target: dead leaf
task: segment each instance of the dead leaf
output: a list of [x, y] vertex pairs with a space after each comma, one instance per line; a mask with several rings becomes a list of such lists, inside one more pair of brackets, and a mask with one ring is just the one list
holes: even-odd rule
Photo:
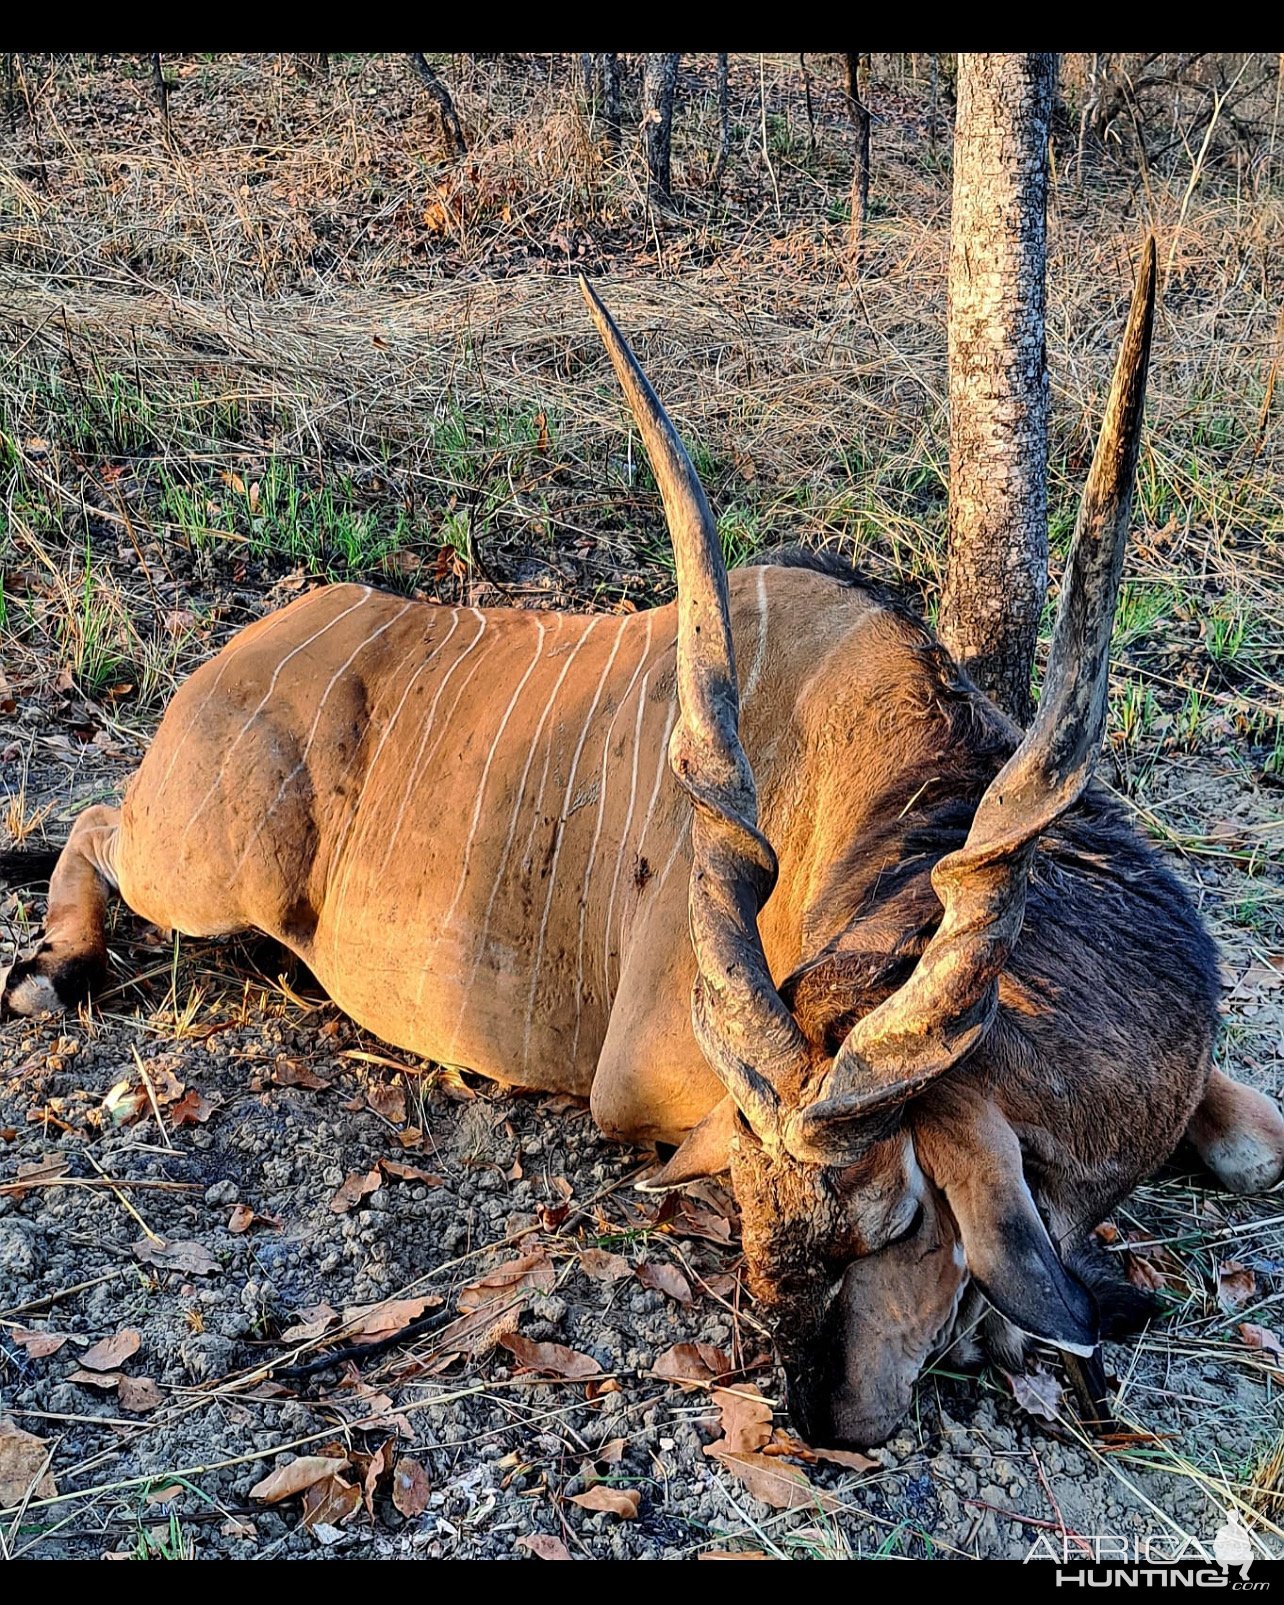
[[439, 1175], [403, 1161], [388, 1159], [379, 1160], [379, 1167], [387, 1177], [416, 1182], [431, 1188], [439, 1187], [445, 1184], [445, 1179]]
[[215, 1111], [215, 1106], [196, 1089], [191, 1088], [176, 1102], [170, 1108], [169, 1115], [172, 1125], [177, 1128], [206, 1123]]
[[513, 1355], [523, 1369], [571, 1380], [579, 1380], [599, 1375], [602, 1369], [599, 1363], [590, 1356], [554, 1342], [534, 1342], [519, 1332], [513, 1331], [502, 1334], [498, 1339], [499, 1345]]
[[18, 1164], [16, 1179], [0, 1188], [0, 1193], [20, 1198], [28, 1191], [65, 1176], [69, 1169], [69, 1158], [63, 1154], [46, 1155], [38, 1160]]
[[437, 1295], [425, 1295], [417, 1298], [384, 1300], [372, 1305], [347, 1307], [343, 1310], [344, 1340], [359, 1344], [377, 1342], [401, 1332], [427, 1310], [439, 1306], [444, 1301]]
[[1251, 1349], [1261, 1350], [1274, 1360], [1284, 1365], [1284, 1345], [1278, 1335], [1269, 1329], [1253, 1323], [1240, 1323], [1238, 1330], [1246, 1346]]
[[172, 1483], [153, 1488], [146, 1493], [144, 1501], [146, 1505], [150, 1507], [160, 1504], [167, 1504], [175, 1501], [188, 1491], [182, 1483]]
[[682, 1305], [689, 1306], [694, 1302], [690, 1285], [684, 1275], [673, 1265], [661, 1262], [646, 1261], [636, 1269], [637, 1279], [647, 1288], [658, 1291]]
[[279, 1217], [258, 1213], [245, 1203], [237, 1203], [233, 1209], [226, 1228], [230, 1233], [239, 1235], [245, 1233], [254, 1225], [259, 1225], [280, 1231], [283, 1227], [283, 1222]]
[[257, 1539], [258, 1533], [254, 1522], [244, 1517], [230, 1517], [220, 1525], [219, 1530], [222, 1536], [236, 1540], [248, 1540]]
[[130, 1413], [149, 1414], [164, 1403], [164, 1396], [153, 1379], [146, 1377], [126, 1376], [121, 1377], [117, 1392], [117, 1400], [122, 1409]]
[[570, 1496], [571, 1502], [587, 1510], [606, 1512], [627, 1520], [637, 1519], [640, 1503], [640, 1493], [636, 1490], [615, 1487], [602, 1483], [594, 1485], [580, 1494]]
[[1219, 1264], [1217, 1271], [1217, 1296], [1220, 1307], [1227, 1314], [1233, 1314], [1253, 1303], [1257, 1297], [1256, 1279], [1253, 1272], [1236, 1260]]
[[338, 1320], [338, 1312], [327, 1304], [322, 1303], [302, 1308], [296, 1312], [297, 1322], [282, 1332], [282, 1341], [291, 1343], [311, 1341], [323, 1333]]
[[723, 1438], [705, 1448], [705, 1453], [710, 1455], [720, 1452], [753, 1452], [762, 1448], [771, 1440], [773, 1409], [755, 1385], [746, 1384], [736, 1389], [714, 1389], [711, 1396], [719, 1411]]
[[517, 1548], [524, 1549], [537, 1558], [550, 1561], [569, 1561], [573, 1558], [563, 1541], [553, 1535], [545, 1534], [530, 1534], [516, 1537], [515, 1544]]
[[1130, 1250], [1123, 1255], [1125, 1276], [1131, 1284], [1146, 1292], [1158, 1292], [1167, 1288], [1168, 1280], [1163, 1271], [1147, 1256], [1138, 1252]]
[[69, 1334], [34, 1331], [19, 1327], [11, 1328], [9, 1335], [30, 1357], [38, 1359], [48, 1357], [58, 1352], [69, 1340]]
[[361, 1490], [337, 1475], [330, 1475], [312, 1483], [304, 1490], [301, 1521], [303, 1526], [311, 1530], [321, 1527], [339, 1527], [349, 1520], [362, 1504]]
[[331, 1199], [330, 1208], [333, 1213], [346, 1213], [358, 1205], [363, 1199], [382, 1187], [383, 1179], [380, 1169], [376, 1166], [367, 1172], [354, 1172], [348, 1176]]
[[582, 1271], [593, 1280], [611, 1284], [627, 1277], [632, 1273], [628, 1262], [623, 1256], [590, 1246], [579, 1253], [579, 1264]]
[[881, 1468], [879, 1462], [857, 1451], [849, 1451], [833, 1449], [812, 1449], [810, 1453], [811, 1458], [862, 1473]]
[[67, 1381], [93, 1387], [102, 1391], [111, 1391], [117, 1388], [122, 1379], [122, 1373], [118, 1371], [91, 1371], [79, 1368], [69, 1374]]
[[137, 1259], [162, 1269], [174, 1270], [191, 1275], [208, 1275], [220, 1270], [219, 1263], [205, 1246], [193, 1240], [154, 1241], [144, 1237], [132, 1245], [132, 1251]]
[[490, 1304], [507, 1301], [526, 1292], [551, 1293], [556, 1283], [556, 1271], [547, 1254], [541, 1249], [507, 1262], [461, 1289], [456, 1308], [467, 1314], [481, 1309]]
[[139, 1350], [141, 1343], [140, 1333], [136, 1329], [124, 1328], [115, 1334], [92, 1345], [81, 1357], [81, 1365], [88, 1369], [102, 1372], [115, 1370]]
[[274, 1083], [283, 1087], [297, 1087], [309, 1090], [324, 1090], [328, 1088], [329, 1083], [300, 1061], [278, 1059], [271, 1070], [271, 1078]]
[[765, 1561], [773, 1558], [764, 1552], [756, 1551], [729, 1552], [723, 1551], [706, 1551], [699, 1554], [696, 1558], [700, 1561]]
[[672, 1346], [659, 1356], [650, 1373], [654, 1376], [687, 1389], [705, 1387], [729, 1375], [733, 1369], [730, 1357], [715, 1345], [704, 1343], [679, 1343]]
[[1047, 1368], [1040, 1365], [1033, 1372], [1003, 1373], [1010, 1385], [1014, 1399], [1020, 1408], [1032, 1417], [1050, 1422], [1062, 1421], [1067, 1417], [1063, 1391], [1057, 1380]]
[[362, 1487], [363, 1499], [368, 1513], [373, 1519], [374, 1513], [374, 1500], [379, 1484], [389, 1470], [395, 1438], [386, 1438], [370, 1457], [362, 1475]]
[[[772, 1508], [782, 1510], [819, 1508], [832, 1513], [842, 1508], [841, 1501], [814, 1485], [801, 1469], [781, 1459], [768, 1457], [760, 1453], [738, 1453], [722, 1452], [711, 1456], [748, 1489], [752, 1496]], [[709, 1446], [706, 1452], [712, 1451], [715, 1446]]]
[[618, 1464], [622, 1459], [627, 1445], [623, 1437], [611, 1440], [596, 1451], [593, 1456], [594, 1462], [599, 1465], [607, 1465]]
[[412, 1458], [403, 1456], [397, 1461], [393, 1471], [392, 1498], [396, 1508], [407, 1520], [420, 1516], [427, 1507], [431, 1489], [431, 1484], [427, 1473], [421, 1464]]
[[29, 1496], [36, 1498], [54, 1498], [58, 1492], [55, 1482], [46, 1465], [49, 1446], [46, 1442], [18, 1428], [11, 1420], [0, 1418], [0, 1507], [18, 1506]]
[[367, 1105], [380, 1118], [397, 1125], [403, 1125], [407, 1116], [405, 1087], [400, 1078], [385, 1082], [374, 1082], [367, 1087]]
[[307, 1489], [348, 1469], [350, 1464], [349, 1458], [313, 1455], [299, 1457], [272, 1472], [251, 1488], [250, 1497], [267, 1504], [274, 1504], [302, 1493]]

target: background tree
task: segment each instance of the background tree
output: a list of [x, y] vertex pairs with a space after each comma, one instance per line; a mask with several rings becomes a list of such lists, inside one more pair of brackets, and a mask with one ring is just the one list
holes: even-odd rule
[[671, 200], [671, 146], [673, 114], [680, 54], [676, 53], [648, 53], [645, 58], [642, 103], [642, 118], [645, 140], [649, 192], [653, 200], [666, 204]]
[[948, 291], [950, 454], [948, 567], [939, 623], [943, 639], [982, 688], [1023, 725], [1032, 712], [1030, 678], [1047, 581], [1047, 465], [1048, 395], [1045, 348], [1047, 146], [1057, 62], [1052, 53], [960, 53]]
[[862, 256], [869, 209], [870, 185], [870, 115], [865, 99], [868, 93], [869, 53], [848, 53], [845, 57], [847, 105], [856, 130], [856, 151], [850, 197], [849, 253], [855, 266], [859, 266]]
[[457, 159], [466, 154], [467, 148], [461, 125], [450, 92], [428, 62], [424, 53], [409, 53], [409, 59], [413, 69], [437, 107], [443, 139], [451, 159]]

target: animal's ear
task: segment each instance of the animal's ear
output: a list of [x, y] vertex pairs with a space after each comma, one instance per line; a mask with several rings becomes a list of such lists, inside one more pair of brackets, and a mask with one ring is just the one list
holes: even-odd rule
[[1026, 1183], [1018, 1138], [995, 1104], [962, 1088], [948, 1088], [921, 1101], [911, 1116], [920, 1165], [945, 1196], [957, 1223], [968, 1270], [994, 1308], [1023, 1332], [1076, 1354], [1092, 1354], [1099, 1341], [1099, 1318], [1092, 1294], [1063, 1267]]
[[728, 1095], [723, 1098], [692, 1130], [659, 1172], [638, 1183], [638, 1190], [650, 1193], [663, 1192], [702, 1178], [721, 1174], [730, 1167], [729, 1147], [736, 1129], [737, 1109], [734, 1100]]

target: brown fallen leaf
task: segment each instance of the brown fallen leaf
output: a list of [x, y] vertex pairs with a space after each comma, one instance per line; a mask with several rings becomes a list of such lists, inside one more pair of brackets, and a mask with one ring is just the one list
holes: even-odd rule
[[391, 1081], [372, 1083], [367, 1090], [367, 1104], [373, 1113], [392, 1124], [403, 1125], [407, 1117], [405, 1086], [399, 1078]]
[[253, 1226], [258, 1225], [281, 1231], [284, 1222], [278, 1217], [257, 1212], [244, 1203], [239, 1203], [234, 1206], [226, 1228], [230, 1233], [238, 1235], [246, 1232]]
[[250, 1497], [267, 1504], [274, 1504], [298, 1495], [314, 1485], [336, 1476], [349, 1468], [350, 1462], [347, 1457], [314, 1455], [299, 1457], [272, 1472], [251, 1488]]
[[345, 1179], [330, 1201], [330, 1210], [335, 1213], [346, 1213], [358, 1205], [363, 1199], [379, 1189], [383, 1183], [383, 1175], [377, 1166], [366, 1172], [354, 1172]]
[[275, 1063], [271, 1072], [271, 1078], [274, 1083], [283, 1087], [296, 1087], [308, 1090], [326, 1090], [330, 1084], [301, 1061], [279, 1059]]
[[504, 1332], [498, 1339], [499, 1345], [513, 1355], [523, 1369], [571, 1380], [584, 1379], [601, 1374], [601, 1365], [590, 1356], [557, 1343], [532, 1341], [518, 1331]]
[[208, 1275], [220, 1270], [219, 1263], [205, 1246], [193, 1240], [156, 1241], [144, 1237], [132, 1245], [131, 1250], [136, 1258], [159, 1268], [178, 1271], [193, 1275]]
[[544, 1250], [537, 1251], [508, 1261], [461, 1289], [456, 1307], [463, 1313], [471, 1313], [494, 1303], [507, 1302], [519, 1294], [530, 1292], [550, 1293], [556, 1284], [556, 1270]]
[[785, 1510], [819, 1508], [833, 1514], [842, 1508], [841, 1501], [814, 1485], [801, 1469], [784, 1460], [750, 1452], [738, 1453], [723, 1452], [711, 1456], [748, 1489], [752, 1496], [772, 1508]]
[[1163, 1271], [1147, 1255], [1129, 1250], [1123, 1256], [1125, 1276], [1131, 1284], [1146, 1292], [1158, 1292], [1167, 1288], [1168, 1280]]
[[879, 1462], [859, 1452], [834, 1449], [814, 1449], [809, 1452], [815, 1460], [836, 1465], [851, 1470], [863, 1473], [872, 1470], [882, 1469]]
[[726, 1353], [712, 1344], [702, 1343], [680, 1343], [673, 1345], [658, 1357], [650, 1373], [659, 1379], [675, 1383], [686, 1389], [705, 1387], [728, 1376], [733, 1370], [732, 1362]]
[[570, 1496], [571, 1502], [587, 1510], [610, 1513], [626, 1520], [637, 1519], [640, 1505], [640, 1493], [635, 1489], [626, 1489], [599, 1483], [581, 1493]]
[[282, 1341], [291, 1343], [311, 1341], [322, 1334], [339, 1319], [338, 1312], [327, 1304], [322, 1303], [305, 1307], [296, 1312], [297, 1322], [281, 1333]]
[[412, 1458], [404, 1456], [397, 1461], [393, 1471], [392, 1490], [392, 1499], [397, 1510], [408, 1520], [421, 1515], [427, 1507], [431, 1490], [431, 1484], [427, 1473], [421, 1464]]
[[445, 1178], [415, 1165], [402, 1161], [390, 1159], [381, 1159], [378, 1166], [387, 1177], [408, 1181], [416, 1182], [431, 1188], [439, 1187], [445, 1184]]
[[164, 1403], [164, 1396], [152, 1378], [123, 1375], [120, 1380], [117, 1392], [117, 1400], [121, 1408], [132, 1414], [149, 1414]]
[[1256, 1279], [1253, 1272], [1236, 1260], [1219, 1264], [1217, 1271], [1217, 1296], [1220, 1307], [1227, 1314], [1233, 1314], [1254, 1302], [1257, 1297]]
[[62, 1154], [47, 1155], [39, 1160], [19, 1163], [15, 1181], [7, 1184], [0, 1191], [4, 1194], [20, 1198], [28, 1191], [66, 1176], [69, 1169], [69, 1158]]
[[724, 1551], [706, 1551], [699, 1554], [696, 1558], [700, 1561], [763, 1561], [773, 1559], [767, 1553], [759, 1551], [728, 1552]]
[[437, 1295], [424, 1295], [413, 1299], [389, 1299], [371, 1305], [346, 1307], [343, 1312], [344, 1340], [357, 1344], [374, 1343], [401, 1332], [427, 1310], [439, 1306], [444, 1301]]
[[755, 1385], [746, 1384], [736, 1389], [715, 1388], [710, 1397], [719, 1410], [723, 1438], [705, 1447], [704, 1454], [755, 1452], [771, 1441], [773, 1409]]
[[336, 1475], [330, 1475], [311, 1484], [303, 1491], [302, 1514], [301, 1520], [304, 1527], [310, 1530], [320, 1526], [339, 1527], [351, 1518], [362, 1505], [361, 1489]]
[[68, 1375], [67, 1381], [91, 1387], [104, 1391], [111, 1391], [117, 1388], [122, 1379], [122, 1373], [118, 1371], [91, 1371], [79, 1368]]
[[694, 1302], [691, 1288], [686, 1278], [676, 1267], [668, 1263], [647, 1261], [637, 1267], [636, 1276], [643, 1286], [661, 1293], [682, 1305], [689, 1306]]
[[582, 1249], [579, 1255], [579, 1264], [582, 1271], [593, 1280], [610, 1283], [622, 1280], [631, 1274], [631, 1266], [623, 1256], [594, 1247]]
[[1024, 1412], [1034, 1418], [1052, 1422], [1062, 1421], [1067, 1417], [1063, 1391], [1055, 1376], [1045, 1366], [1039, 1365], [1033, 1372], [1003, 1373], [1009, 1384], [1015, 1401]]
[[145, 1088], [138, 1086], [130, 1079], [124, 1079], [114, 1084], [105, 1096], [100, 1107], [100, 1119], [102, 1124], [109, 1127], [119, 1127], [131, 1124], [150, 1111], [150, 1098]]
[[1272, 1360], [1284, 1364], [1284, 1347], [1279, 1336], [1271, 1330], [1254, 1323], [1241, 1323], [1237, 1328], [1247, 1348], [1259, 1350], [1270, 1356]]
[[545, 1534], [530, 1534], [517, 1537], [515, 1541], [516, 1547], [527, 1551], [538, 1559], [551, 1561], [569, 1561], [573, 1558], [563, 1541], [553, 1535]]
[[389, 1437], [370, 1456], [362, 1474], [362, 1494], [368, 1515], [374, 1517], [374, 1500], [379, 1484], [389, 1472], [395, 1439]]
[[148, 1507], [160, 1504], [167, 1504], [179, 1499], [188, 1491], [182, 1483], [172, 1483], [149, 1489], [144, 1498], [144, 1502]]
[[177, 1128], [207, 1123], [215, 1111], [215, 1105], [208, 1100], [195, 1088], [189, 1088], [181, 1099], [172, 1104], [169, 1111], [169, 1117], [172, 1125]]
[[10, 1330], [9, 1336], [32, 1358], [45, 1358], [57, 1353], [69, 1340], [70, 1334], [35, 1331], [16, 1326]]
[[257, 1528], [252, 1520], [244, 1517], [230, 1517], [219, 1525], [219, 1531], [222, 1536], [235, 1540], [248, 1540], [257, 1539], [258, 1534]]
[[54, 1498], [58, 1492], [55, 1482], [46, 1465], [51, 1447], [43, 1440], [18, 1428], [12, 1420], [0, 1418], [0, 1507], [18, 1506], [28, 1498]]
[[90, 1370], [104, 1372], [117, 1369], [138, 1350], [141, 1344], [141, 1336], [137, 1330], [125, 1327], [111, 1337], [99, 1341], [86, 1350], [81, 1357], [81, 1365]]

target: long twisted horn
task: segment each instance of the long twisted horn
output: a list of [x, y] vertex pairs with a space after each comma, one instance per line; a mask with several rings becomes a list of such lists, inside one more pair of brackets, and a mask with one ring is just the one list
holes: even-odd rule
[[595, 292], [581, 276], [579, 284], [646, 447], [661, 494], [676, 561], [678, 608], [677, 676], [680, 716], [668, 748], [671, 771], [693, 802], [690, 926], [698, 973], [693, 991], [692, 1018], [699, 1047], [761, 1140], [774, 1146], [780, 1131], [782, 1097], [792, 1102], [810, 1055], [805, 1038], [774, 986], [761, 943], [756, 917], [776, 884], [777, 864], [774, 851], [758, 827], [755, 779], [739, 738], [739, 700], [729, 613], [727, 573], [714, 519], [689, 455], [628, 345]]
[[1075, 803], [1088, 783], [1106, 723], [1109, 649], [1130, 518], [1155, 302], [1155, 244], [1152, 236], [1145, 248], [1092, 467], [1082, 497], [1053, 639], [1045, 687], [1031, 730], [981, 798], [965, 846], [938, 861], [931, 882], [945, 910], [940, 924], [907, 983], [853, 1027], [827, 1074], [818, 1099], [792, 1116], [785, 1140], [792, 1150], [822, 1151], [829, 1140], [839, 1153], [847, 1147], [835, 1125], [868, 1118], [914, 1097], [971, 1050], [987, 1030], [997, 1006], [997, 982], [1022, 930], [1028, 876], [1039, 836]]

